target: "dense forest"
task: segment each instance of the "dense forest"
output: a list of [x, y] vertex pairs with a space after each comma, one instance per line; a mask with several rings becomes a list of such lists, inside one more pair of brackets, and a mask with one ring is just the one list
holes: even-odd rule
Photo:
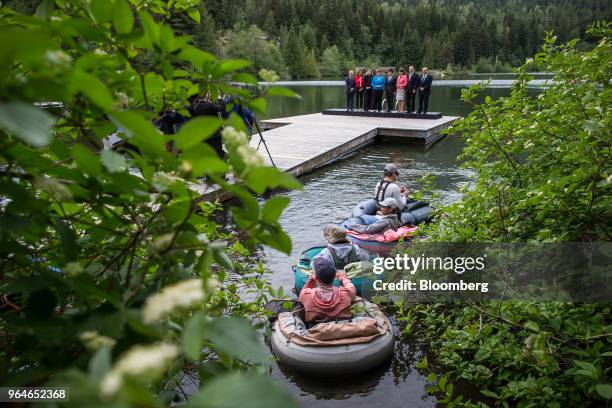
[[201, 10], [203, 19], [195, 34], [200, 47], [227, 57], [245, 57], [255, 62], [254, 69], [271, 68], [294, 78], [338, 75], [343, 69], [357, 65], [426, 65], [439, 70], [475, 69], [481, 72], [506, 71], [536, 53], [546, 31], [554, 31], [561, 41], [584, 36], [587, 25], [594, 20], [610, 20], [612, 11], [607, 0], [562, 1], [521, 0], [517, 1], [452, 1], [444, 0], [434, 1], [412, 0], [389, 1], [367, 0], [329, 0], [314, 2], [303, 0], [207, 0], [202, 2]]
[[[229, 58], [244, 58], [254, 62], [250, 70], [254, 73], [263, 68], [272, 69], [286, 78], [334, 77], [354, 66], [382, 66], [423, 65], [450, 73], [465, 70], [480, 72], [507, 72], [536, 53], [546, 32], [553, 31], [561, 41], [584, 37], [587, 26], [595, 20], [611, 20], [612, 9], [608, 0], [553, 1], [531, 0], [487, 0], [483, 1], [455, 0], [403, 0], [391, 1], [369, 0], [327, 0], [314, 2], [305, 0], [204, 0], [199, 3], [200, 23], [196, 22], [184, 13], [174, 13], [170, 21], [177, 32], [193, 36], [195, 45], [218, 56]], [[33, 12], [39, 0], [10, 0], [5, 3], [21, 11]]]

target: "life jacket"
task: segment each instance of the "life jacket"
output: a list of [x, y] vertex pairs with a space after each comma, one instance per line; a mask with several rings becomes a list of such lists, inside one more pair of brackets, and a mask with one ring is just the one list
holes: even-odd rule
[[[386, 191], [390, 184], [394, 183], [393, 182], [382, 179], [379, 185], [376, 195], [375, 199], [378, 203], [384, 200]], [[398, 207], [396, 213], [399, 216], [402, 212]]]
[[335, 265], [336, 269], [343, 269], [347, 265], [355, 262], [359, 262], [360, 260], [357, 254], [355, 246], [351, 244], [351, 248], [345, 260], [339, 257], [334, 249], [329, 245], [327, 248], [331, 255]]
[[377, 202], [380, 202], [384, 200], [386, 191], [388, 187], [392, 182], [383, 179], [380, 183], [376, 194], [375, 198]]

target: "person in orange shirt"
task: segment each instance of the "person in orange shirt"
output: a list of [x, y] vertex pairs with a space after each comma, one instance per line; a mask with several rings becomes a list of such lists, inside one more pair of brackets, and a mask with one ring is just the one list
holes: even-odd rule
[[[313, 271], [301, 292], [299, 296], [300, 301], [304, 306], [306, 323], [316, 323], [341, 319], [349, 319], [352, 315], [350, 308], [356, 296], [356, 288], [343, 270], [336, 270], [333, 262], [326, 258], [318, 258], [313, 261]], [[333, 286], [333, 282], [336, 277], [340, 280], [342, 286], [336, 287]]]

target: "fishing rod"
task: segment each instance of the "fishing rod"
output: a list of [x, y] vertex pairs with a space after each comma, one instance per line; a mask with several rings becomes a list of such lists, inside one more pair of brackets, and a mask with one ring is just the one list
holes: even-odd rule
[[259, 150], [259, 148], [262, 142], [263, 142], [265, 148], [269, 157], [272, 166], [276, 167], [276, 166], [272, 158], [271, 154], [269, 150], [266, 142], [263, 136], [257, 121], [255, 118], [254, 123], [257, 131], [260, 137], [260, 141], [259, 142], [256, 150]]

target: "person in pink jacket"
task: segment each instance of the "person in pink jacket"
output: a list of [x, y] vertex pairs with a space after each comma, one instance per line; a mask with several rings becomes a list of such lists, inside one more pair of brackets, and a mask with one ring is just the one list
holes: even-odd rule
[[[304, 305], [306, 323], [316, 323], [328, 321], [332, 321], [336, 319], [347, 319], [352, 318], [351, 307], [356, 295], [356, 288], [343, 270], [337, 270], [332, 262], [326, 258], [318, 258], [313, 261], [314, 270], [299, 295], [300, 302]], [[334, 287], [333, 282], [335, 278], [339, 279], [342, 284], [338, 287]]]
[[408, 78], [405, 69], [401, 67], [400, 72], [397, 79], [396, 88], [396, 98], [398, 102], [398, 112], [403, 112], [405, 104], [406, 88], [408, 84]]

